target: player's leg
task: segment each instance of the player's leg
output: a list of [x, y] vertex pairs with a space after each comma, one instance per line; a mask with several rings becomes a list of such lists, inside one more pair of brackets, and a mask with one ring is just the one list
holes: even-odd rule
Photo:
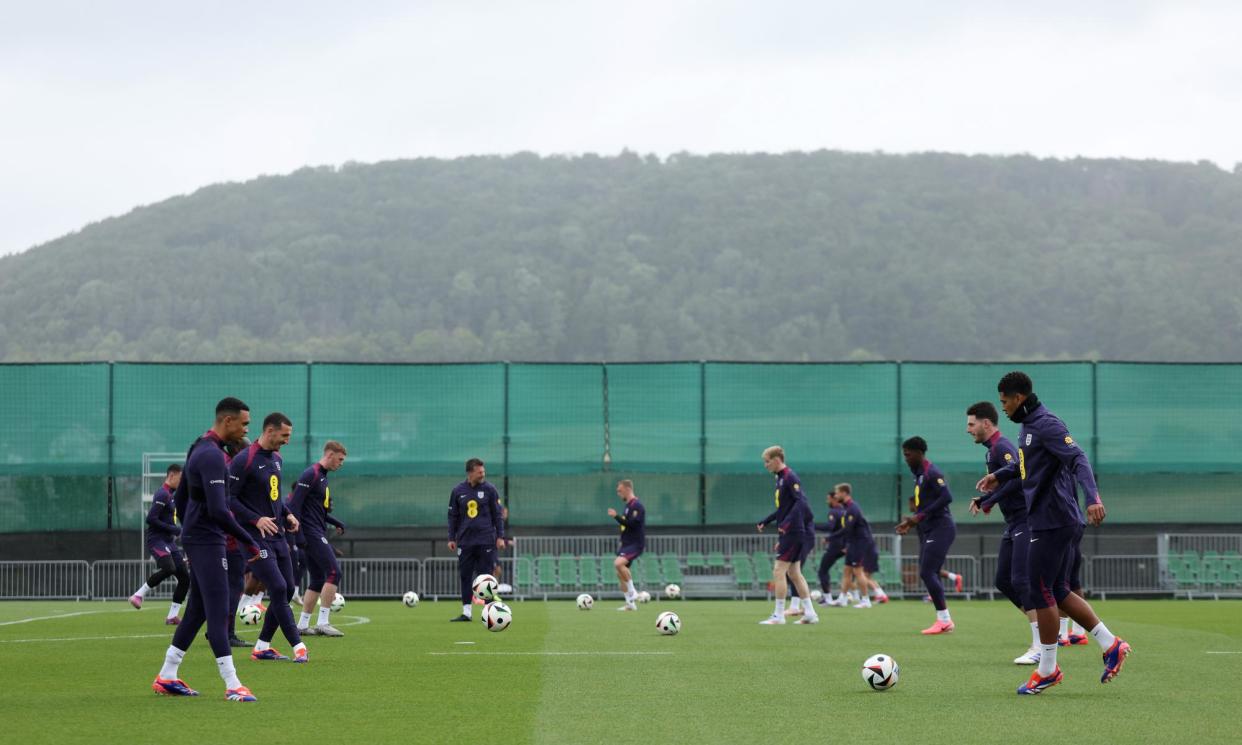
[[[191, 592], [198, 594], [191, 596], [201, 599], [207, 630], [207, 638], [217, 663], [218, 671], [226, 686], [226, 699], [234, 701], [254, 701], [255, 697], [238, 679], [229, 642], [228, 621], [233, 614], [229, 582], [228, 560], [221, 546], [186, 546], [190, 566], [194, 568], [194, 573]], [[174, 637], [175, 642], [184, 629], [192, 636], [198, 630], [189, 631], [187, 623], [182, 623]]]
[[619, 549], [618, 553], [614, 560], [614, 566], [625, 603], [617, 610], [624, 611], [636, 611], [636, 604], [637, 592], [633, 583], [632, 572], [630, 568], [631, 562], [637, 558], [638, 553], [627, 549]]
[[954, 627], [947, 605], [944, 588], [940, 581], [940, 573], [955, 535], [955, 530], [946, 527], [927, 532], [923, 537], [920, 544], [920, 575], [927, 589], [936, 610], [936, 622], [921, 633], [931, 635], [950, 632]]
[[828, 604], [831, 600], [831, 592], [830, 571], [837, 558], [834, 554], [833, 546], [830, 544], [823, 553], [817, 569], [817, 579], [823, 596], [820, 601], [820, 604]]
[[462, 606], [462, 611], [460, 615], [450, 620], [455, 621], [468, 621], [472, 619], [473, 603], [473, 596], [472, 585], [475, 574], [475, 556], [474, 547], [459, 547], [458, 551], [460, 591]]
[[1058, 585], [1064, 581], [1073, 530], [1060, 529], [1032, 530], [1028, 550], [1028, 580], [1030, 585], [1029, 602], [1036, 614], [1040, 638], [1040, 657], [1037, 668], [1026, 683], [1017, 689], [1019, 695], [1036, 694], [1060, 682], [1063, 678], [1057, 662], [1058, 612]]
[[297, 632], [287, 601], [287, 589], [278, 564], [274, 549], [270, 548], [269, 541], [268, 556], [250, 564], [252, 575], [262, 582], [265, 587], [271, 590], [268, 609], [263, 618], [263, 624], [251, 655], [252, 660], [288, 660], [288, 658], [271, 647], [271, 642], [278, 627], [282, 629], [290, 643], [296, 646], [302, 644], [300, 636]]
[[302, 596], [303, 601], [302, 610], [298, 620], [299, 633], [304, 636], [317, 634], [317, 624], [311, 623], [316, 604], [319, 600], [326, 579], [328, 567], [317, 553], [309, 547], [318, 541], [312, 541], [303, 547], [303, 554], [308, 567], [309, 577], [305, 590]]
[[203, 603], [197, 582], [191, 584], [185, 616], [174, 633], [169, 647], [166, 651], [163, 665], [151, 688], [162, 695], [195, 696], [199, 694], [179, 679], [179, 667], [184, 657], [206, 620]]
[[181, 551], [175, 547], [171, 555], [173, 561], [174, 573], [177, 582], [166, 620], [167, 625], [177, 625], [179, 621], [178, 615], [189, 591], [190, 581], [190, 576]]
[[[772, 584], [775, 597], [775, 608], [771, 616], [760, 623], [767, 625], [777, 625], [785, 623], [784, 613], [786, 600], [787, 583], [786, 579], [792, 561], [797, 555], [797, 546], [783, 545], [785, 536], [781, 536], [781, 540], [778, 544], [778, 556], [774, 561], [772, 577]], [[786, 550], [782, 553], [782, 547]]]
[[244, 576], [246, 572], [246, 559], [233, 543], [232, 548], [226, 549], [228, 589], [232, 607], [234, 611], [229, 614], [228, 628], [230, 646], [250, 648], [250, 644], [236, 636], [236, 629], [237, 611], [240, 611], [240, 601], [244, 591]]
[[1119, 674], [1131, 650], [1130, 645], [1122, 638], [1113, 634], [1098, 617], [1089, 602], [1071, 590], [1073, 566], [1083, 529], [1081, 525], [1073, 529], [1072, 545], [1068, 553], [1061, 584], [1056, 595], [1059, 609], [1065, 612], [1069, 617], [1089, 631], [1090, 637], [1096, 640], [1103, 653], [1104, 670], [1101, 676], [1101, 683], [1107, 683]]
[[887, 603], [889, 599], [885, 591], [879, 583], [874, 577], [879, 570], [879, 557], [878, 548], [873, 541], [865, 553], [863, 559], [864, 577], [874, 593], [876, 601], [882, 604]]
[[316, 630], [319, 635], [337, 637], [345, 635], [330, 623], [330, 611], [342, 583], [342, 574], [337, 557], [330, 544], [323, 540], [316, 549], [317, 555], [324, 568], [323, 582], [319, 594], [319, 607]]
[[162, 545], [150, 547], [149, 551], [156, 563], [156, 569], [129, 599], [130, 604], [136, 609], [140, 609], [147, 594], [157, 587], [163, 581], [177, 572], [172, 555], [172, 548]]
[[795, 590], [802, 601], [803, 614], [797, 623], [804, 624], [811, 624], [818, 623], [818, 615], [811, 601], [809, 584], [802, 572], [802, 561], [797, 561], [790, 565], [787, 575], [790, 577]]
[[[1063, 611], [1062, 616], [1062, 625], [1059, 642], [1060, 646], [1088, 645], [1089, 641], [1087, 628], [1078, 622], [1071, 619]], [[1069, 589], [1080, 598], [1085, 598], [1081, 580], [1082, 553], [1081, 548], [1081, 534], [1075, 542], [1072, 551], [1072, 564], [1069, 576]]]

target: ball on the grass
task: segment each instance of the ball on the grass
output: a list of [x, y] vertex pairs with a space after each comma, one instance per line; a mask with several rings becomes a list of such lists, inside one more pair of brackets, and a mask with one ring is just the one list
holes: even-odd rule
[[676, 584], [668, 584], [664, 591], [667, 598], [672, 599], [678, 598], [681, 594], [681, 588]]
[[658, 616], [656, 622], [656, 627], [659, 632], [664, 635], [675, 635], [680, 631], [681, 623], [678, 615], [670, 611], [665, 611]]
[[590, 594], [584, 593], [577, 596], [577, 607], [581, 610], [590, 610], [593, 606], [593, 598]]
[[402, 602], [408, 607], [415, 607], [419, 602], [419, 595], [413, 591], [407, 591], [402, 598]]
[[345, 599], [343, 595], [339, 593], [336, 593], [332, 602], [331, 603], [330, 608], [332, 612], [339, 612], [345, 605]]
[[896, 661], [890, 656], [883, 654], [877, 654], [868, 658], [863, 664], [861, 672], [863, 679], [874, 691], [887, 691], [896, 685], [899, 679], [899, 667]]
[[512, 617], [512, 613], [509, 607], [504, 603], [500, 601], [493, 601], [485, 606], [483, 612], [483, 619], [486, 626], [489, 631], [496, 632], [502, 631], [508, 627], [511, 623]]
[[239, 617], [245, 625], [256, 625], [261, 619], [263, 612], [258, 605], [252, 604], [244, 607], [239, 613]]

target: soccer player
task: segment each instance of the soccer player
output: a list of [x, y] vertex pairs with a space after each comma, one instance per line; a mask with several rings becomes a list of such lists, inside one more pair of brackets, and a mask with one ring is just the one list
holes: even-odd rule
[[868, 522], [864, 516], [859, 505], [852, 500], [852, 486], [847, 483], [836, 484], [832, 496], [833, 504], [842, 514], [840, 520], [846, 541], [845, 572], [850, 575], [861, 596], [854, 608], [871, 608], [871, 602], [868, 591], [875, 595], [877, 603], [887, 603], [888, 598], [882, 587], [870, 577], [878, 570], [878, 550]]
[[179, 619], [178, 614], [189, 590], [189, 575], [180, 549], [175, 542], [181, 531], [177, 525], [173, 497], [182, 476], [182, 465], [173, 463], [167, 467], [165, 481], [155, 493], [146, 519], [148, 527], [146, 540], [148, 551], [156, 561], [157, 569], [131, 597], [129, 603], [139, 610], [146, 595], [167, 578], [175, 575], [177, 583], [165, 625], [178, 625]]
[[207, 624], [207, 638], [215, 657], [219, 673], [226, 686], [225, 698], [230, 701], [253, 702], [257, 698], [238, 679], [228, 639], [228, 618], [231, 614], [224, 535], [232, 535], [255, 561], [266, 552], [234, 518], [228, 507], [227, 489], [228, 469], [222, 443], [245, 435], [249, 421], [249, 409], [241, 400], [229, 396], [216, 405], [214, 426], [191, 444], [184, 464], [182, 478], [174, 496], [177, 514], [182, 516], [182, 543], [186, 552], [192, 579], [184, 618], [174, 633], [161, 670], [152, 684], [153, 690], [163, 695], [194, 696], [199, 694], [178, 677], [179, 667], [203, 624]]
[[762, 454], [765, 469], [773, 475], [776, 483], [775, 500], [776, 510], [755, 525], [760, 534], [766, 525], [773, 522], [777, 523], [779, 536], [773, 570], [773, 586], [775, 597], [775, 607], [771, 616], [759, 623], [766, 625], [785, 625], [786, 576], [791, 576], [804, 608], [804, 616], [796, 622], [802, 624], [816, 624], [819, 619], [812, 602], [808, 585], [801, 571], [799, 560], [803, 550], [807, 521], [807, 514], [811, 512], [797, 475], [785, 462], [785, 454], [781, 446], [770, 446]]
[[[809, 502], [804, 521], [804, 529], [802, 537], [802, 547], [799, 553], [796, 563], [799, 568], [808, 566], [808, 560], [815, 547], [815, 526], [813, 512], [809, 507]], [[803, 616], [804, 612], [801, 607], [803, 599], [797, 595], [792, 575], [787, 572], [786, 577], [787, 596], [792, 596], [789, 609], [785, 611], [785, 617]], [[809, 595], [805, 603], [809, 606], [812, 602]]]
[[952, 632], [955, 627], [947, 607], [944, 588], [939, 579], [945, 559], [956, 536], [956, 526], [949, 509], [953, 497], [942, 472], [926, 456], [928, 445], [922, 437], [914, 436], [902, 443], [903, 456], [914, 477], [914, 512], [897, 525], [896, 532], [905, 535], [911, 527], [917, 526], [919, 541], [919, 564], [920, 576], [927, 588], [936, 612], [936, 623], [922, 631], [926, 636]]
[[[341, 573], [336, 556], [326, 537], [327, 525], [333, 525], [339, 535], [345, 533], [345, 525], [330, 514], [333, 504], [327, 475], [339, 470], [346, 460], [347, 450], [339, 441], [331, 440], [325, 443], [321, 458], [300, 475], [289, 498], [289, 509], [301, 522], [299, 534], [304, 535], [303, 554], [309, 574], [309, 580], [302, 598], [302, 606], [298, 626], [301, 634], [340, 637], [345, 634], [329, 623], [329, 613], [340, 584]], [[316, 626], [309, 625], [317, 600], [320, 606]]]
[[[816, 524], [816, 530], [827, 533], [824, 542], [824, 551], [817, 572], [822, 595], [819, 605], [835, 605], [831, 591], [830, 572], [833, 565], [846, 554], [846, 538], [843, 522], [844, 510], [836, 506], [834, 496], [837, 490], [835, 487], [826, 497], [829, 507], [828, 523]], [[842, 596], [845, 592], [843, 587]]]
[[632, 481], [627, 478], [618, 482], [616, 489], [617, 495], [625, 504], [624, 511], [620, 513], [612, 507], [606, 513], [618, 523], [620, 530], [620, 546], [613, 562], [624, 599], [624, 605], [617, 609], [621, 611], [636, 611], [636, 599], [638, 594], [632, 580], [631, 565], [645, 550], [645, 508], [635, 494]]
[[282, 498], [281, 484], [283, 461], [278, 450], [289, 441], [292, 430], [291, 420], [282, 413], [274, 412], [264, 418], [262, 434], [247, 450], [233, 459], [229, 466], [230, 504], [235, 514], [257, 544], [267, 549], [266, 555], [248, 565], [251, 572], [269, 591], [269, 604], [258, 639], [251, 654], [251, 660], [289, 660], [270, 645], [278, 625], [293, 649], [295, 662], [304, 663], [308, 661], [308, 652], [295, 623], [289, 603], [293, 586], [293, 569], [287, 542], [281, 531], [283, 525], [296, 532], [300, 525], [298, 519], [288, 511]]
[[1082, 488], [1087, 504], [1087, 521], [1098, 526], [1107, 515], [1087, 457], [1070, 434], [1064, 422], [1047, 409], [1036, 396], [1031, 378], [1021, 371], [1013, 371], [1002, 377], [998, 384], [1000, 403], [1011, 420], [1020, 424], [1018, 459], [985, 476], [976, 484], [980, 492], [990, 493], [1013, 479], [1020, 479], [1027, 507], [1030, 536], [1028, 568], [1031, 601], [1036, 610], [1041, 644], [1040, 661], [1028, 681], [1016, 690], [1019, 695], [1037, 694], [1064, 680], [1056, 662], [1059, 609], [1086, 628], [1103, 650], [1104, 669], [1100, 683], [1107, 683], [1118, 675], [1131, 649], [1129, 644], [1109, 631], [1086, 600], [1072, 592], [1069, 583], [1073, 547], [1083, 532], [1083, 516], [1078, 502], [1075, 483]]
[[[1038, 665], [1040, 654], [1039, 630], [1034, 608], [1029, 599], [1029, 583], [1027, 572], [1029, 533], [1025, 498], [1018, 481], [1012, 480], [985, 497], [976, 497], [971, 500], [969, 510], [972, 515], [987, 514], [998, 505], [1005, 520], [1005, 527], [998, 550], [995, 586], [1027, 617], [1032, 641], [1027, 651], [1013, 660], [1016, 665]], [[1018, 457], [1017, 450], [998, 428], [998, 411], [990, 402], [983, 401], [971, 405], [966, 411], [966, 430], [975, 442], [987, 448], [985, 459], [986, 472], [991, 473], [1015, 461]]]
[[448, 513], [449, 550], [457, 552], [461, 585], [462, 614], [450, 620], [454, 622], [469, 622], [472, 615], [472, 583], [476, 576], [493, 568], [496, 563], [496, 550], [504, 547], [504, 529], [499, 495], [495, 487], [485, 480], [486, 474], [484, 461], [472, 457], [466, 463], [466, 480], [454, 487], [450, 495]]

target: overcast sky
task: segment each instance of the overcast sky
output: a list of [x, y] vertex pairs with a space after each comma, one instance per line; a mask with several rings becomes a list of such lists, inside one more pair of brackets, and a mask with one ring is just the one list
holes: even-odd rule
[[213, 183], [289, 172], [302, 166], [528, 150], [543, 153], [776, 152], [821, 149], [995, 153], [1211, 161], [1229, 170], [1242, 159], [1242, 3], [1181, 1], [901, 2], [656, 1], [481, 1], [192, 3], [0, 1], [0, 254], [23, 250], [108, 217]]

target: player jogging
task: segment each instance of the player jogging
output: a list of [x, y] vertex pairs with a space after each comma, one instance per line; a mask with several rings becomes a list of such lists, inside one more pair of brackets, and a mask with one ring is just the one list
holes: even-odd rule
[[183, 467], [179, 464], [170, 464], [166, 470], [166, 477], [162, 485], [155, 493], [146, 520], [148, 527], [146, 540], [148, 551], [156, 562], [157, 569], [131, 597], [129, 603], [139, 610], [146, 595], [167, 578], [175, 575], [177, 583], [165, 623], [170, 626], [179, 624], [178, 613], [189, 591], [189, 573], [177, 543], [181, 530], [177, 523], [173, 495], [180, 482]]
[[632, 480], [626, 479], [618, 482], [616, 489], [617, 495], [626, 504], [622, 513], [610, 507], [606, 513], [618, 523], [620, 530], [620, 546], [614, 561], [614, 566], [625, 601], [618, 611], [635, 611], [636, 607], [637, 592], [632, 580], [631, 565], [645, 550], [645, 508], [634, 492]]
[[804, 609], [804, 615], [796, 622], [800, 624], [814, 624], [820, 621], [810, 597], [809, 587], [801, 571], [799, 560], [803, 552], [806, 527], [810, 511], [797, 474], [786, 464], [784, 450], [778, 446], [771, 446], [763, 451], [762, 456], [765, 469], [774, 476], [776, 484], [775, 498], [776, 510], [755, 525], [760, 533], [768, 523], [776, 522], [779, 534], [772, 578], [776, 606], [771, 616], [759, 623], [765, 625], [785, 625], [786, 576], [791, 577]]
[[1072, 592], [1069, 582], [1074, 546], [1080, 538], [1084, 520], [1077, 498], [1076, 485], [1082, 488], [1087, 502], [1087, 521], [1098, 526], [1106, 515], [1089, 461], [1068, 430], [1064, 422], [1047, 409], [1034, 393], [1032, 380], [1026, 374], [1016, 370], [1003, 376], [997, 385], [1001, 404], [1010, 419], [1020, 424], [1018, 459], [981, 478], [976, 487], [987, 494], [1013, 479], [1020, 479], [1027, 507], [1030, 538], [1028, 560], [1029, 595], [1037, 615], [1041, 646], [1038, 668], [1016, 692], [1020, 695], [1037, 694], [1064, 680], [1056, 661], [1059, 609], [1088, 629], [1103, 651], [1104, 669], [1100, 683], [1107, 683], [1119, 674], [1131, 648], [1129, 644], [1109, 631], [1086, 600]]
[[[341, 469], [347, 457], [346, 448], [339, 442], [332, 440], [325, 443], [321, 458], [300, 475], [289, 498], [289, 509], [302, 523], [297, 535], [303, 536], [303, 543], [299, 546], [309, 573], [309, 578], [302, 600], [301, 614], [297, 625], [301, 634], [340, 637], [345, 634], [329, 623], [329, 613], [341, 581], [341, 573], [335, 553], [327, 538], [327, 526], [332, 524], [340, 535], [344, 533], [345, 525], [331, 515], [333, 501], [327, 475]], [[309, 625], [317, 600], [320, 606], [316, 625]]]
[[913, 514], [904, 518], [896, 527], [896, 532], [903, 535], [916, 525], [919, 542], [919, 572], [936, 610], [936, 622], [920, 632], [928, 636], [952, 632], [955, 627], [947, 607], [944, 588], [940, 581], [940, 573], [949, 550], [956, 537], [956, 527], [949, 509], [952, 497], [943, 473], [926, 457], [927, 443], [922, 437], [914, 436], [902, 443], [903, 456], [914, 478]]

